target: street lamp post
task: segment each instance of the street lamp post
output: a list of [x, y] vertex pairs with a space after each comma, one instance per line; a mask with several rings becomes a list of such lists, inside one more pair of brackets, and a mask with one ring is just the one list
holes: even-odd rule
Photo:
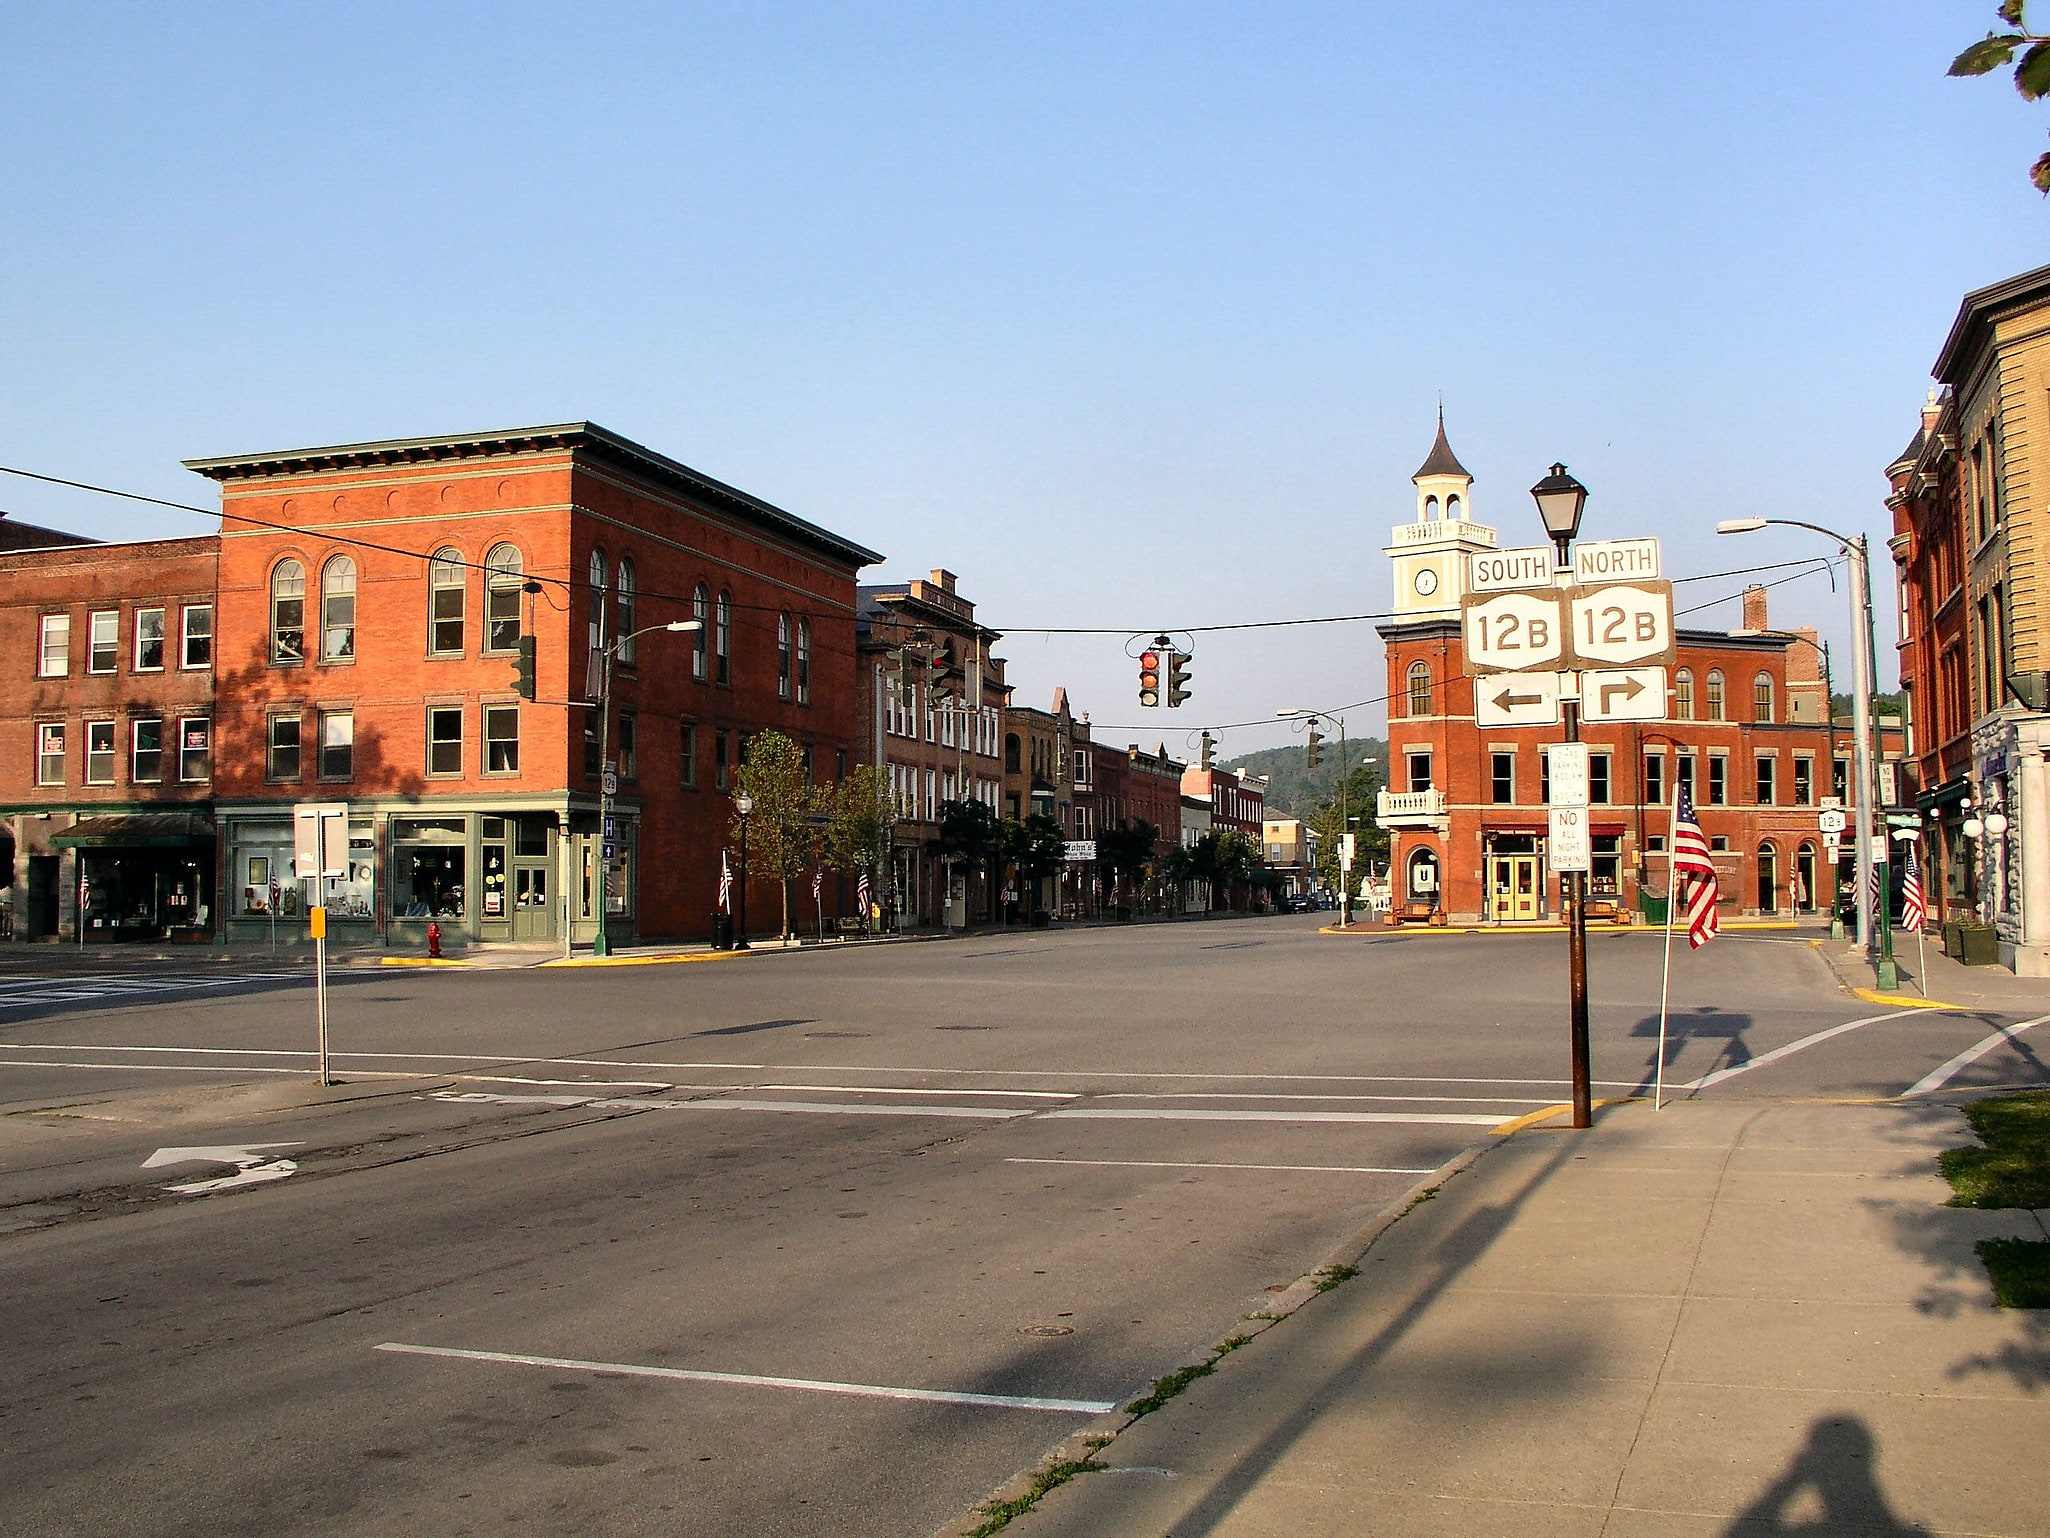
[[1346, 745], [1346, 725], [1342, 716], [1291, 708], [1276, 711], [1277, 717], [1304, 720], [1311, 729], [1326, 719], [1336, 722], [1340, 735], [1339, 758], [1341, 773], [1339, 784], [1339, 800], [1341, 816], [1339, 827], [1341, 841], [1337, 857], [1340, 861], [1340, 928], [1350, 924], [1351, 889], [1350, 870], [1342, 864], [1344, 846], [1342, 840], [1350, 832], [1349, 789], [1351, 767]]
[[739, 900], [734, 950], [749, 950], [747, 938], [747, 903], [748, 867], [747, 848], [748, 820], [755, 804], [751, 795], [743, 791], [734, 797], [733, 804], [740, 821], [739, 837], [740, 869], [738, 886]]
[[593, 954], [602, 957], [611, 954], [607, 925], [613, 856], [608, 851], [613, 847], [616, 776], [609, 758], [612, 679], [615, 660], [637, 637], [660, 631], [683, 633], [701, 630], [702, 622], [694, 619], [647, 627], [610, 641], [602, 647], [599, 754], [601, 772], [600, 875]]
[[[1586, 871], [1569, 872], [1569, 1022], [1574, 1129], [1591, 1127], [1591, 1080], [1585, 914]], [[1588, 490], [1555, 461], [1547, 475], [1531, 489], [1542, 520], [1557, 549], [1557, 571], [1563, 575], [1571, 572], [1571, 549], [1584, 508]], [[1566, 743], [1580, 742], [1580, 705], [1577, 694], [1562, 701]]]
[[[1854, 747], [1858, 788], [1856, 800], [1856, 870], [1859, 943], [1871, 954], [1876, 946], [1875, 979], [1880, 991], [1892, 991], [1900, 985], [1893, 953], [1888, 859], [1884, 840], [1875, 841], [1879, 754], [1872, 705], [1876, 671], [1876, 641], [1867, 540], [1863, 533], [1851, 538], [1819, 525], [1794, 519], [1744, 518], [1718, 522], [1716, 533], [1726, 535], [1754, 532], [1770, 525], [1803, 528], [1835, 540], [1851, 561], [1854, 627]], [[1877, 904], [1870, 896], [1877, 887]]]

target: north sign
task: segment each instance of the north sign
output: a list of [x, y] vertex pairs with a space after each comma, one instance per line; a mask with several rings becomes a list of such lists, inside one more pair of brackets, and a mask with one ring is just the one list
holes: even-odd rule
[[1470, 596], [1464, 601], [1462, 617], [1468, 669], [1477, 674], [1560, 668], [1564, 663], [1565, 595], [1555, 590], [1542, 593], [1518, 591], [1483, 598]]
[[1661, 577], [1660, 543], [1655, 536], [1623, 540], [1582, 542], [1574, 547], [1572, 557], [1575, 579], [1584, 584], [1603, 582], [1651, 580]]
[[1667, 718], [1667, 673], [1664, 667], [1638, 667], [1634, 668], [1589, 670], [1582, 675], [1580, 689], [1582, 717], [1584, 722], [1659, 721]]
[[1474, 680], [1476, 725], [1482, 728], [1538, 727], [1559, 725], [1561, 718], [1560, 676], [1555, 670], [1513, 674], [1496, 674]]

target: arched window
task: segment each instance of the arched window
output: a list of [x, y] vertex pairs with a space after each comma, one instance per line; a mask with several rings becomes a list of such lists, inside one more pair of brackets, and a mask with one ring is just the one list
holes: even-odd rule
[[1447, 496], [1445, 507], [1445, 516], [1447, 520], [1459, 520], [1462, 516], [1462, 500], [1457, 494]]
[[501, 543], [491, 548], [486, 558], [485, 650], [493, 652], [517, 651], [521, 631], [520, 598], [523, 585], [523, 560], [520, 551], [510, 543]]
[[730, 592], [722, 591], [717, 597], [714, 646], [716, 681], [720, 686], [731, 686], [732, 680], [731, 647], [732, 629]]
[[1436, 901], [1439, 893], [1439, 862], [1435, 851], [1427, 848], [1414, 851], [1408, 861], [1408, 891], [1411, 899]]
[[634, 643], [631, 638], [636, 630], [636, 609], [634, 564], [628, 556], [622, 556], [618, 563], [616, 575], [618, 634], [621, 646], [620, 661], [630, 664], [634, 661]]
[[692, 674], [695, 681], [702, 683], [709, 679], [708, 664], [711, 622], [710, 599], [706, 586], [700, 582], [695, 588], [692, 603], [692, 613], [699, 626], [692, 639]]
[[590, 650], [600, 651], [607, 641], [605, 633], [605, 607], [608, 585], [608, 568], [606, 556], [601, 549], [593, 549], [588, 562], [589, 612], [588, 630]]
[[1015, 734], [1007, 734], [1005, 738], [1004, 754], [1005, 772], [1012, 774], [1021, 773], [1021, 747], [1020, 738]]
[[1724, 677], [1720, 670], [1711, 670], [1706, 677], [1705, 702], [1706, 719], [1710, 721], [1725, 721]]
[[811, 667], [812, 631], [809, 619], [800, 617], [797, 627], [796, 684], [797, 703], [807, 706], [811, 700]]
[[354, 659], [356, 603], [356, 565], [348, 556], [334, 556], [326, 562], [322, 575], [322, 661], [345, 661]]
[[792, 633], [790, 616], [786, 613], [778, 615], [777, 645], [778, 649], [777, 684], [778, 699], [787, 700], [791, 698], [793, 666]]
[[278, 563], [271, 575], [271, 659], [273, 663], [295, 664], [304, 660], [305, 578], [304, 569], [297, 560], [288, 559]]
[[1673, 719], [1680, 721], [1690, 721], [1694, 719], [1694, 690], [1692, 672], [1684, 668], [1676, 671], [1673, 688]]
[[1773, 681], [1769, 673], [1759, 672], [1754, 681], [1754, 721], [1761, 723], [1771, 723], [1774, 718], [1774, 692]]
[[1778, 852], [1775, 845], [1768, 841], [1759, 846], [1757, 857], [1757, 904], [1759, 912], [1768, 914], [1778, 911]]
[[1423, 717], [1431, 714], [1431, 678], [1429, 665], [1419, 660], [1411, 665], [1407, 674], [1407, 714], [1412, 717]]
[[1429, 520], [1436, 520], [1439, 515], [1439, 505], [1438, 500], [1435, 495], [1426, 498], [1424, 505], [1424, 519]]
[[451, 547], [435, 552], [429, 567], [430, 613], [430, 652], [439, 655], [459, 655], [464, 650], [465, 638], [466, 574], [460, 553]]

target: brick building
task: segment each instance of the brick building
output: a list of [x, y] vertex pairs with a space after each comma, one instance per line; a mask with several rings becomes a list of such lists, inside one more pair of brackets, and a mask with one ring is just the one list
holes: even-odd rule
[[[288, 808], [300, 800], [348, 803], [349, 873], [325, 894], [339, 938], [416, 946], [433, 920], [449, 942], [590, 940], [602, 900], [614, 939], [706, 933], [732, 817], [732, 777], [748, 735], [772, 727], [799, 742], [818, 781], [842, 775], [866, 745], [855, 680], [855, 576], [876, 554], [589, 422], [548, 427], [187, 461], [222, 485], [216, 797], [224, 850], [220, 881], [228, 924], [251, 935], [268, 922], [271, 880], [293, 887]], [[514, 666], [523, 634], [537, 643], [537, 700], [518, 697]], [[598, 649], [620, 642], [601, 754]], [[602, 763], [617, 764], [616, 828], [600, 828]], [[704, 627], [695, 634], [633, 633], [694, 618]], [[777, 893], [766, 881], [752, 894], [756, 913], [772, 913]]]
[[[1689, 782], [1718, 872], [1723, 902], [1732, 911], [1784, 914], [1826, 907], [1832, 888], [1816, 817], [1822, 798], [1846, 791], [1852, 755], [1851, 734], [1832, 726], [1814, 633], [1770, 629], [1763, 588], [1745, 594], [1744, 628], [1734, 633], [1680, 630], [1665, 722], [1654, 725], [1591, 724], [1582, 733], [1591, 750], [1592, 905], [1631, 914], [1642, 891], [1663, 896], [1670, 801], [1676, 780]], [[1547, 859], [1548, 745], [1564, 740], [1561, 728], [1480, 729], [1475, 722], [1474, 681], [1467, 676], [1458, 614], [1474, 555], [1496, 548], [1495, 530], [1471, 520], [1471, 478], [1449, 450], [1441, 423], [1437, 445], [1416, 477], [1416, 518], [1395, 528], [1388, 552], [1395, 567], [1398, 620], [1378, 627], [1386, 646], [1391, 785], [1379, 794], [1379, 822], [1391, 835], [1391, 886], [1395, 902], [1430, 902], [1457, 921], [1514, 923], [1553, 919], [1559, 912], [1561, 886]]]
[[0, 519], [0, 655], [13, 660], [0, 679], [0, 840], [9, 850], [8, 910], [14, 938], [44, 940], [209, 940], [216, 929], [216, 835], [213, 817], [215, 586], [219, 541], [211, 537], [110, 544]]

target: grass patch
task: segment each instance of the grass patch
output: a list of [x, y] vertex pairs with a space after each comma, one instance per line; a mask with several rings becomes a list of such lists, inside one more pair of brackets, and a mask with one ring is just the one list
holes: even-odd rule
[[2041, 1210], [2050, 1207], [2050, 1092], [2037, 1091], [1983, 1099], [1963, 1107], [1963, 1113], [1985, 1146], [1948, 1149], [1939, 1155], [1939, 1168], [1954, 1188], [1953, 1206], [1997, 1209], [2018, 1208]]
[[2026, 1309], [2050, 1309], [2050, 1241], [2009, 1238], [1996, 1238], [1979, 1241], [1975, 1249], [1989, 1272], [1997, 1304], [2003, 1308]]
[[1085, 1459], [1064, 1461], [1047, 1466], [1036, 1475], [1027, 1491], [1014, 1499], [990, 1503], [979, 1509], [984, 1520], [970, 1532], [969, 1538], [988, 1538], [1028, 1511], [1050, 1491], [1085, 1473], [1101, 1471], [1104, 1466]]
[[1434, 1199], [1440, 1190], [1437, 1186], [1431, 1186], [1424, 1189], [1415, 1195], [1404, 1209], [1405, 1216], [1421, 1205]]
[[1314, 1274], [1311, 1280], [1319, 1293], [1327, 1292], [1359, 1275], [1358, 1268], [1348, 1265], [1338, 1265], [1325, 1268]]
[[1234, 1335], [1221, 1344], [1206, 1360], [1186, 1367], [1155, 1381], [1148, 1393], [1125, 1406], [1126, 1413], [1136, 1418], [1152, 1413], [1177, 1396], [1195, 1381], [1212, 1373], [1218, 1361], [1247, 1342], [1250, 1336]]

